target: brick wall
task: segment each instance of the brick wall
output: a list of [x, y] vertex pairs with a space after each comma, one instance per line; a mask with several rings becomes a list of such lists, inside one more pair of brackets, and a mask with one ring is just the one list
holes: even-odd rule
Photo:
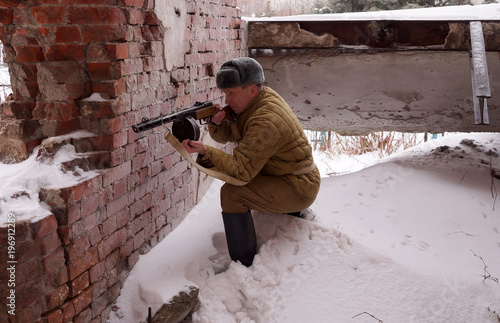
[[[168, 5], [185, 10], [176, 14], [185, 18], [184, 36], [180, 43], [166, 43], [168, 18], [162, 17], [153, 0], [0, 0], [0, 39], [4, 45], [14, 93], [14, 100], [0, 104], [0, 157], [5, 163], [25, 159], [33, 149], [47, 138], [81, 129], [88, 130], [98, 136], [70, 140], [78, 152], [94, 152], [89, 167], [100, 169], [100, 175], [69, 188], [43, 188], [39, 198], [50, 206], [52, 215], [32, 223], [18, 220], [16, 224], [16, 316], [7, 315], [6, 301], [0, 302], [0, 321], [23, 322], [105, 322], [128, 274], [141, 254], [153, 247], [180, 223], [199, 197], [200, 177], [164, 139], [164, 129], [158, 129], [139, 134], [133, 132], [130, 127], [144, 118], [169, 113], [201, 101], [210, 100], [218, 103], [222, 93], [215, 89], [214, 73], [226, 59], [244, 55], [243, 31], [234, 0], [208, 1], [168, 1]], [[4, 301], [8, 291], [5, 278], [7, 226], [0, 227], [1, 296]], [[181, 48], [182, 59], [165, 64], [167, 46]]]

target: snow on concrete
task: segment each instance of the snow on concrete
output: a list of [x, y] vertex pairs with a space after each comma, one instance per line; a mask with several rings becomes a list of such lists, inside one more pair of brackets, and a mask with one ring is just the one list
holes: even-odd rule
[[500, 4], [485, 4], [483, 5], [473, 5], [452, 6], [411, 9], [377, 11], [346, 13], [324, 14], [296, 15], [294, 16], [283, 16], [256, 18], [248, 17], [242, 17], [247, 21], [340, 21], [344, 20], [357, 21], [386, 20], [411, 21], [433, 21], [437, 20], [448, 21], [472, 21], [476, 20], [487, 21], [493, 20], [500, 21]]

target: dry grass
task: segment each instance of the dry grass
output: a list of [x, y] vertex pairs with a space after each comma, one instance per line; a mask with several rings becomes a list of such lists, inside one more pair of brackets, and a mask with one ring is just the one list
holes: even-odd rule
[[353, 136], [343, 136], [335, 132], [306, 131], [309, 139], [314, 149], [318, 149], [325, 152], [333, 157], [341, 155], [347, 155], [351, 156], [364, 154], [369, 152], [376, 153], [380, 158], [388, 156], [396, 152], [410, 148], [417, 145], [425, 140], [425, 134], [419, 133], [409, 133], [393, 132], [389, 131], [372, 133], [367, 135]]

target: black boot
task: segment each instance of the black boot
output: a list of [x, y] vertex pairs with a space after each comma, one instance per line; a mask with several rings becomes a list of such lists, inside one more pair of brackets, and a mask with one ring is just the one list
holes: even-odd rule
[[295, 217], [302, 218], [301, 216], [301, 212], [299, 210], [298, 212], [294, 212], [288, 213], [287, 214]]
[[256, 235], [252, 216], [250, 210], [248, 213], [242, 214], [236, 214], [222, 213], [226, 237], [230, 256], [233, 261], [239, 261], [244, 265], [248, 267], [252, 265], [254, 257], [257, 251], [257, 246]]

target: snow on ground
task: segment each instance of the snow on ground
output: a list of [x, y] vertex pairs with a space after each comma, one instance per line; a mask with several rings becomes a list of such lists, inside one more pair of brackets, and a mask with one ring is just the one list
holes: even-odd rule
[[[181, 224], [148, 254], [141, 256], [126, 282], [116, 305], [118, 309], [110, 315], [109, 322], [137, 322], [146, 319], [148, 306], [155, 310], [188, 285], [200, 288], [200, 308], [192, 315], [193, 322], [288, 322], [447, 322], [500, 322], [500, 263], [500, 202], [492, 198], [492, 184], [500, 190], [500, 180], [490, 177], [490, 158], [494, 169], [500, 170], [500, 134], [460, 134], [434, 140], [376, 162], [372, 166], [346, 175], [323, 178], [320, 193], [312, 208], [317, 214], [315, 221], [311, 222], [285, 215], [253, 212], [260, 248], [253, 264], [249, 269], [233, 261], [225, 272], [215, 274], [219, 264], [228, 262], [219, 203], [220, 181], [214, 182], [206, 195]], [[336, 159], [326, 166], [324, 156], [316, 155], [323, 174], [342, 167]]]

